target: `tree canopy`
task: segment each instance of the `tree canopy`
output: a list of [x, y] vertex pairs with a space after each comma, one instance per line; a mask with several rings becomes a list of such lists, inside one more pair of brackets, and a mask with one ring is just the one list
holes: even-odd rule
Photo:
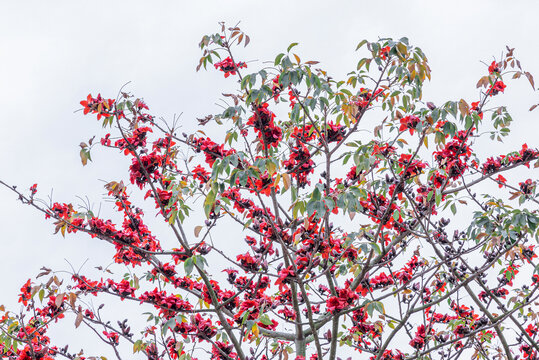
[[[125, 179], [108, 179], [105, 188], [115, 214], [105, 218], [89, 207], [40, 197], [37, 184], [24, 191], [1, 180], [22, 202], [43, 213], [63, 236], [78, 232], [111, 244], [115, 272], [104, 267], [101, 279], [73, 270], [69, 277], [48, 268], [22, 286], [18, 301], [26, 308], [21, 314], [0, 307], [0, 351], [5, 359], [96, 359], [101, 357], [99, 348], [76, 352], [50, 338], [47, 331], [71, 313], [76, 327], [86, 326], [120, 359], [138, 356], [149, 359], [334, 359], [357, 355], [371, 360], [448, 359], [538, 358], [537, 311], [539, 280], [536, 263], [539, 217], [535, 175], [539, 166], [539, 150], [524, 143], [505, 154], [478, 152], [474, 145], [486, 137], [495, 144], [509, 134], [513, 121], [506, 106], [497, 104], [510, 79], [527, 81], [534, 87], [533, 76], [523, 68], [510, 48], [488, 65], [477, 83], [478, 97], [435, 104], [424, 99], [423, 84], [432, 77], [426, 55], [406, 38], [362, 41], [356, 46], [360, 59], [344, 79], [336, 79], [315, 61], [303, 61], [292, 44], [268, 63], [252, 64], [235, 57], [235, 47], [248, 45], [251, 38], [239, 28], [222, 25], [218, 33], [204, 36], [200, 43], [202, 55], [197, 68], [221, 72], [236, 89], [223, 93], [223, 112], [198, 119], [199, 131], [183, 134], [179, 124], [155, 118], [145, 101], [122, 89], [116, 98], [90, 94], [81, 103], [84, 114], [97, 119], [105, 130], [99, 142], [94, 137], [80, 144], [81, 165], [88, 165], [98, 146], [130, 160]], [[102, 307], [115, 301], [139, 303], [147, 326], [135, 330], [135, 314], [116, 309], [117, 320], [104, 317]], [[151, 229], [153, 216], [166, 224], [166, 236]], [[95, 296], [102, 305], [93, 306], [86, 300]]]

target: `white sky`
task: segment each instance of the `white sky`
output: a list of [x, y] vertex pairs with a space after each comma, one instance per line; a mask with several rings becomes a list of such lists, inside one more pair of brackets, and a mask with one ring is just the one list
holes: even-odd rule
[[[76, 196], [88, 196], [97, 209], [104, 190], [99, 179], [112, 180], [125, 175], [117, 165], [124, 162], [110, 162], [110, 152], [97, 149], [93, 153], [94, 162], [83, 168], [80, 163], [78, 143], [100, 133], [100, 125], [91, 117], [82, 117], [79, 103], [89, 92], [113, 98], [124, 83], [131, 81], [127, 89], [147, 101], [153, 114], [169, 119], [183, 111], [182, 121], [188, 131], [194, 128], [195, 118], [220, 111], [215, 105], [221, 93], [233, 89], [234, 84], [215, 71], [195, 73], [195, 67], [200, 57], [198, 43], [203, 34], [217, 32], [217, 22], [223, 20], [232, 25], [241, 20], [240, 27], [251, 36], [251, 45], [240, 52], [240, 58], [256, 68], [256, 62], [271, 60], [292, 42], [300, 42], [296, 52], [305, 60], [317, 60], [334, 75], [339, 76], [354, 68], [358, 59], [354, 52], [356, 44], [364, 38], [372, 40], [382, 37], [408, 37], [411, 43], [422, 48], [429, 59], [433, 78], [425, 90], [424, 99], [436, 103], [463, 98], [473, 102], [477, 97], [476, 82], [486, 71], [480, 60], [491, 62], [508, 45], [514, 47], [523, 67], [539, 77], [539, 47], [537, 22], [539, 2], [535, 1], [307, 1], [201, 1], [197, 3], [174, 1], [4, 1], [0, 2], [0, 122], [0, 178], [24, 189], [37, 182], [42, 198], [54, 188], [54, 200], [61, 202], [77, 202]], [[44, 265], [57, 269], [67, 269], [66, 258], [77, 268], [89, 257], [89, 267], [107, 263], [112, 253], [108, 247], [82, 236], [52, 236], [53, 226], [31, 209], [16, 202], [16, 198], [4, 188], [0, 188], [0, 272], [2, 276], [0, 302], [17, 311], [16, 295], [21, 285]], [[493, 155], [513, 150], [523, 142], [536, 147], [539, 110], [528, 114], [527, 109], [539, 99], [526, 81], [510, 82], [502, 101], [508, 104], [516, 122], [511, 140], [496, 147]]]

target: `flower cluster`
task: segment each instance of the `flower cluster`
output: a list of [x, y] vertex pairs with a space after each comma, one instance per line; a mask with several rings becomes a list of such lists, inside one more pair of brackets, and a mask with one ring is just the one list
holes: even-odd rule
[[415, 130], [415, 129], [420, 122], [420, 118], [414, 115], [407, 115], [409, 116], [402, 117], [400, 120], [400, 124], [399, 131], [404, 131], [409, 130], [409, 131], [412, 136]]
[[337, 289], [337, 296], [333, 296], [328, 299], [326, 303], [326, 307], [328, 311], [334, 314], [335, 313], [349, 307], [358, 299], [359, 299], [359, 295], [348, 288]]
[[89, 113], [96, 114], [99, 121], [102, 117], [109, 117], [113, 115], [113, 106], [116, 100], [110, 99], [105, 99], [99, 94], [95, 99], [89, 94], [86, 100], [81, 101], [80, 104], [84, 107], [83, 111], [85, 115]]
[[164, 156], [153, 153], [147, 155], [143, 155], [138, 158], [133, 158], [132, 163], [129, 169], [130, 173], [130, 180], [132, 184], [137, 184], [141, 189], [150, 181], [155, 180], [160, 178], [160, 167], [163, 165], [165, 158]]
[[211, 176], [211, 175], [205, 168], [200, 165], [197, 165], [192, 171], [193, 177], [194, 179], [199, 181], [202, 185], [203, 184], [207, 183]]
[[440, 167], [445, 170], [449, 177], [453, 179], [457, 179], [464, 174], [465, 171], [468, 167], [467, 162], [471, 154], [471, 149], [468, 143], [468, 139], [471, 132], [460, 131], [454, 136], [452, 141], [447, 142], [442, 150], [433, 152], [434, 157]]
[[[500, 287], [501, 288], [494, 289], [489, 292], [495, 297], [499, 297], [503, 299], [509, 294], [508, 290]], [[488, 294], [484, 291], [482, 291], [482, 292], [478, 294], [479, 299], [484, 302], [486, 302], [490, 299]]]
[[143, 251], [157, 251], [161, 249], [160, 244], [152, 234], [143, 222], [140, 214], [128, 214], [124, 220], [122, 226], [123, 230], [117, 230], [115, 226], [110, 220], [104, 221], [96, 217], [92, 218], [88, 221], [88, 226], [92, 237], [99, 237], [108, 239], [114, 243], [116, 247], [115, 262], [120, 263], [131, 264], [134, 266], [139, 264], [146, 259]]
[[[367, 200], [360, 200], [360, 204], [368, 216], [376, 223], [381, 223], [383, 227], [388, 229], [393, 228], [396, 230], [402, 230], [401, 224], [403, 220], [400, 214], [400, 208], [396, 204], [385, 197], [383, 195], [370, 192]], [[397, 219], [394, 218], [394, 214], [399, 213]]]
[[391, 48], [388, 46], [385, 47], [381, 48], [379, 52], [379, 56], [382, 60], [386, 60], [388, 58]]
[[267, 196], [271, 195], [271, 190], [273, 189], [278, 192], [279, 186], [275, 182], [276, 173], [272, 176], [267, 171], [254, 179], [249, 176], [247, 184], [250, 192], [263, 194]]
[[115, 345], [118, 345], [119, 343], [119, 334], [115, 332], [113, 332], [103, 331], [103, 333], [108, 340]]
[[427, 334], [425, 325], [420, 325], [417, 329], [415, 335], [415, 337], [411, 340], [409, 344], [414, 348], [418, 350], [422, 349], [425, 345], [426, 337], [427, 339]]
[[483, 119], [483, 112], [480, 110], [479, 105], [479, 101], [475, 102], [472, 102], [471, 105], [470, 110], [470, 114], [477, 113], [480, 119]]
[[486, 175], [492, 174], [498, 171], [504, 166], [514, 165], [522, 163], [529, 168], [529, 161], [539, 158], [539, 150], [533, 149], [528, 148], [527, 144], [523, 144], [522, 149], [517, 153], [513, 153], [507, 156], [502, 155], [495, 158], [493, 157], [488, 158], [482, 165], [482, 173]]
[[143, 293], [139, 298], [142, 302], [147, 302], [152, 304], [160, 311], [160, 315], [167, 319], [173, 318], [179, 312], [189, 312], [193, 307], [189, 302], [182, 299], [174, 295], [169, 295], [164, 291], [159, 291], [157, 288], [152, 291]]
[[133, 131], [132, 135], [118, 140], [114, 144], [113, 146], [125, 151], [126, 155], [129, 153], [134, 154], [134, 150], [137, 148], [146, 146], [147, 133], [152, 132], [152, 129], [148, 127], [139, 127]]
[[383, 89], [379, 88], [374, 93], [370, 90], [365, 88], [360, 88], [359, 94], [352, 99], [351, 104], [357, 107], [359, 112], [366, 109], [372, 104], [373, 100], [377, 100], [379, 95], [383, 93]]
[[[381, 357], [380, 356], [380, 360], [403, 360], [405, 359], [405, 355], [401, 352], [398, 350], [385, 350]], [[377, 356], [373, 356], [368, 359], [370, 360], [375, 360]]]
[[274, 124], [275, 114], [268, 109], [268, 103], [264, 103], [254, 107], [253, 115], [248, 120], [247, 125], [253, 126], [264, 148], [276, 147], [282, 138], [282, 130]]
[[499, 64], [495, 61], [494, 60], [488, 68], [488, 70], [489, 74], [500, 73], [500, 69]]
[[239, 189], [235, 188], [230, 188], [232, 189], [225, 190], [222, 194], [222, 196], [231, 200], [235, 202], [234, 203], [233, 207], [241, 213], [244, 213], [245, 210], [248, 210], [254, 207], [254, 203], [252, 200], [243, 198], [240, 193]]
[[[89, 210], [77, 211], [71, 204], [55, 203], [43, 210], [54, 219], [57, 232], [82, 232], [111, 244], [115, 264], [138, 267], [119, 280], [103, 278], [96, 280], [75, 273], [65, 288], [55, 275], [43, 286], [29, 280], [21, 287], [19, 300], [28, 314], [13, 327], [12, 336], [19, 338], [19, 351], [0, 346], [0, 353], [14, 359], [82, 358], [52, 346], [45, 335], [48, 324], [62, 318], [68, 310], [76, 315], [76, 324], [99, 325], [98, 336], [114, 348], [125, 338], [150, 360], [181, 359], [200, 350], [217, 359], [262, 359], [292, 356], [299, 360], [322, 360], [333, 344], [346, 344], [368, 353], [367, 359], [398, 360], [444, 348], [458, 349], [477, 345], [498, 335], [490, 330], [490, 320], [475, 313], [473, 298], [458, 296], [458, 290], [474, 271], [461, 259], [486, 246], [485, 264], [502, 267], [498, 283], [477, 295], [482, 302], [507, 298], [511, 294], [527, 296], [531, 287], [513, 288], [517, 275], [537, 257], [536, 248], [525, 241], [537, 223], [534, 212], [518, 217], [516, 208], [511, 210], [512, 222], [501, 217], [486, 223], [478, 212], [469, 231], [457, 230], [451, 242], [446, 231], [449, 220], [435, 216], [458, 205], [456, 194], [467, 171], [481, 172], [471, 186], [495, 174], [539, 158], [539, 151], [524, 146], [520, 151], [477, 163], [470, 139], [481, 132], [473, 127], [462, 131], [446, 117], [453, 112], [453, 102], [437, 109], [434, 104], [420, 105], [421, 83], [428, 69], [420, 51], [385, 40], [382, 46], [369, 46], [383, 76], [373, 90], [356, 88], [359, 78], [335, 82], [322, 71], [290, 62], [283, 54], [279, 76], [271, 80], [263, 71], [261, 89], [241, 86], [240, 93], [226, 94], [236, 105], [216, 119], [233, 118], [224, 143], [195, 135], [176, 136], [176, 128], [167, 130], [154, 121], [145, 103], [122, 92], [117, 100], [89, 96], [82, 104], [85, 114], [94, 114], [108, 126], [116, 127], [122, 137], [103, 136], [101, 144], [128, 157], [130, 183], [112, 181], [105, 186], [119, 222], [99, 217]], [[151, 308], [150, 324], [136, 340], [125, 320], [117, 325], [103, 320], [101, 308], [88, 308], [81, 298], [101, 295]], [[382, 109], [398, 117], [387, 126], [377, 126], [375, 137], [387, 140], [386, 131], [395, 132], [395, 137], [388, 141], [362, 141], [357, 123], [374, 102], [383, 98]], [[395, 296], [419, 322], [394, 329], [410, 336], [412, 355], [390, 348], [385, 333], [402, 319], [397, 310], [387, 307], [388, 296]], [[138, 190], [141, 199], [171, 230], [177, 248], [166, 249], [147, 227], [143, 211], [129, 194]], [[507, 61], [493, 62], [480, 84], [492, 86], [463, 115], [483, 116], [482, 109], [489, 98], [505, 90], [500, 74]], [[231, 27], [231, 37], [210, 36], [201, 42], [205, 52], [202, 62], [240, 40], [240, 33]], [[524, 357], [535, 359], [534, 349], [524, 342], [539, 335], [534, 319], [519, 319], [524, 329], [518, 342]], [[304, 338], [317, 340], [317, 354], [292, 349], [300, 321]], [[226, 76], [237, 75], [246, 63], [235, 63], [231, 55], [213, 66]], [[287, 117], [278, 117], [270, 109], [271, 96], [277, 104], [286, 90], [292, 108]], [[535, 194], [536, 182], [528, 178], [512, 195], [523, 202]], [[246, 232], [238, 238], [214, 229], [229, 220]], [[187, 218], [191, 207], [201, 205], [208, 219], [193, 225]], [[505, 226], [513, 245], [493, 237], [492, 222]], [[427, 261], [419, 245], [426, 241], [444, 258]], [[21, 200], [38, 207], [35, 184]], [[422, 141], [415, 146], [402, 139], [421, 131]], [[215, 270], [215, 256], [225, 258], [228, 268]], [[329, 330], [332, 319], [337, 319], [343, 331]], [[402, 91], [407, 91], [408, 106], [397, 109], [401, 105]], [[0, 319], [3, 329], [17, 317]], [[265, 344], [268, 336], [273, 338], [268, 348], [247, 345]], [[433, 164], [424, 159], [425, 152], [432, 152]], [[433, 139], [437, 149], [425, 150]], [[476, 278], [487, 286], [487, 275]], [[539, 284], [539, 275], [534, 274], [531, 283]], [[495, 180], [503, 185], [507, 181], [501, 175]], [[242, 350], [252, 346], [250, 355]], [[297, 329], [292, 336], [286, 329]]]
[[346, 130], [345, 126], [336, 124], [329, 122], [327, 125], [325, 132], [322, 132], [322, 135], [328, 143], [335, 142], [341, 142], [346, 134]]
[[401, 155], [398, 161], [399, 165], [402, 169], [399, 175], [403, 177], [405, 180], [416, 176], [421, 174], [423, 170], [427, 167], [428, 164], [412, 158], [412, 154], [401, 154]]
[[284, 167], [288, 170], [292, 177], [297, 179], [298, 186], [302, 188], [309, 184], [308, 175], [314, 172], [314, 162], [311, 158], [311, 155], [308, 148], [304, 144], [299, 141], [296, 141], [296, 145], [291, 148], [290, 154], [290, 158], [283, 162]]
[[532, 195], [536, 187], [536, 182], [531, 180], [532, 179], [527, 179], [527, 180], [523, 182], [519, 182], [519, 187], [521, 192], [525, 195]]
[[495, 83], [491, 85], [487, 92], [489, 96], [494, 96], [501, 92], [503, 93], [506, 86], [502, 81], [496, 81]]
[[395, 273], [395, 278], [399, 280], [401, 284], [405, 284], [409, 282], [412, 278], [416, 270], [420, 267], [426, 266], [425, 265], [424, 261], [420, 261], [417, 256], [414, 255], [406, 265], [400, 270], [396, 272]]
[[243, 62], [235, 63], [229, 56], [222, 61], [215, 64], [214, 63], [215, 68], [220, 70], [224, 72], [225, 79], [231, 75], [236, 75], [237, 70], [242, 68], [246, 68], [247, 67], [246, 63]]
[[[375, 338], [380, 337], [381, 329], [376, 327], [376, 326], [368, 321], [368, 315], [364, 308], [361, 308], [352, 312], [352, 326], [349, 331], [356, 334], [360, 335], [362, 338], [366, 336], [371, 338]], [[367, 340], [361, 339], [365, 342]]]
[[221, 159], [227, 156], [234, 154], [236, 151], [233, 149], [225, 150], [223, 144], [220, 145], [216, 143], [209, 138], [196, 138], [192, 140], [192, 145], [196, 152], [204, 152], [206, 158], [206, 162], [211, 168], [217, 159]]

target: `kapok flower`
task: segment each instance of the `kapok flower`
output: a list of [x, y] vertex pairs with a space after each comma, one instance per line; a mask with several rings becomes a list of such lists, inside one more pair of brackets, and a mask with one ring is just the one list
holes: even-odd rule
[[236, 75], [236, 71], [241, 68], [245, 68], [247, 67], [246, 63], [243, 62], [235, 63], [233, 61], [230, 57], [227, 57], [227, 58], [220, 62], [214, 65], [216, 69], [219, 69], [224, 72], [225, 79], [231, 75]]
[[497, 93], [502, 92], [503, 93], [506, 86], [502, 81], [497, 81], [489, 88], [488, 92], [489, 96], [493, 96], [499, 94]]

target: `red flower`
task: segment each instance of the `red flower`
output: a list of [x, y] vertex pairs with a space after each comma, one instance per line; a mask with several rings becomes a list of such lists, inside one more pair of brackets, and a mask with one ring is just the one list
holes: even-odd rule
[[284, 308], [279, 310], [278, 313], [283, 315], [286, 318], [284, 319], [292, 320], [292, 321], [296, 319], [296, 315], [295, 311], [285, 306]]
[[329, 312], [334, 313], [344, 309], [352, 305], [353, 302], [359, 299], [359, 295], [348, 288], [337, 289], [337, 295], [339, 296], [334, 296], [329, 298], [326, 303], [326, 307]]
[[216, 160], [234, 154], [236, 151], [233, 149], [228, 150], [224, 150], [224, 145], [219, 145], [213, 141], [209, 138], [197, 138], [193, 140], [193, 146], [196, 152], [204, 152], [206, 157], [206, 161], [209, 166], [213, 166]]
[[114, 146], [119, 148], [119, 149], [123, 150], [126, 155], [133, 152], [137, 147], [146, 147], [146, 141], [147, 133], [153, 131], [148, 127], [141, 127], [134, 130], [132, 135], [118, 140], [114, 144]]
[[500, 71], [498, 63], [495, 62], [497, 61], [493, 61], [489, 67], [488, 70], [489, 74], [497, 73], [501, 72]]
[[289, 93], [289, 97], [290, 105], [289, 105], [292, 109], [295, 105], [297, 100], [296, 92], [295, 94], [294, 90], [290, 90]]
[[259, 316], [260, 307], [260, 303], [258, 301], [254, 300], [244, 300], [240, 305], [240, 311], [233, 317], [235, 317], [237, 321], [241, 322], [242, 320], [243, 315], [246, 311], [250, 313], [249, 314], [247, 318], [247, 320], [254, 320], [258, 318]]
[[130, 180], [132, 184], [136, 184], [142, 189], [145, 184], [153, 178], [157, 178], [159, 175], [159, 167], [163, 164], [164, 156], [158, 155], [155, 153], [151, 153], [147, 155], [143, 155], [138, 158], [133, 158], [132, 163], [129, 169], [130, 171]]
[[425, 345], [426, 333], [425, 325], [420, 325], [417, 329], [415, 336], [409, 344], [413, 347], [418, 350], [422, 349]]
[[409, 115], [400, 119], [401, 124], [399, 128], [399, 131], [404, 131], [407, 129], [409, 129], [411, 135], [413, 135], [415, 129], [418, 124], [419, 124], [420, 120], [417, 116], [413, 115]]
[[243, 62], [235, 63], [233, 61], [230, 57], [227, 57], [227, 58], [220, 62], [215, 64], [215, 68], [220, 70], [224, 72], [225, 79], [231, 75], [236, 75], [236, 71], [241, 68], [245, 68], [247, 67], [246, 63]]
[[346, 132], [345, 127], [341, 125], [334, 124], [330, 121], [326, 130], [326, 134], [327, 141], [328, 143], [341, 141], [343, 139]]
[[119, 334], [115, 332], [111, 332], [103, 331], [103, 333], [113, 344], [118, 345], [119, 343]]
[[93, 98], [90, 93], [87, 97], [87, 99], [80, 102], [81, 105], [84, 106], [84, 111], [83, 111], [85, 115], [92, 111], [92, 114], [97, 114], [97, 118], [99, 121], [101, 117], [108, 117], [112, 115], [110, 111], [112, 110], [115, 100], [113, 99], [106, 99], [102, 98], [100, 94], [98, 94], [97, 98]]
[[283, 162], [283, 164], [290, 173], [292, 177], [296, 178], [298, 182], [298, 186], [303, 188], [306, 185], [310, 183], [308, 179], [308, 175], [314, 172], [314, 162], [311, 158], [311, 154], [306, 146], [297, 139], [296, 144], [291, 150], [290, 159]]
[[502, 81], [496, 81], [489, 89], [487, 93], [491, 96], [497, 95], [500, 91], [501, 92], [503, 93], [506, 86]]
[[275, 284], [279, 286], [279, 290], [283, 293], [283, 289], [288, 289], [288, 288], [285, 284], [289, 283], [291, 279], [295, 277], [296, 275], [294, 271], [292, 270], [292, 266], [290, 266], [279, 271], [279, 277]]
[[327, 309], [330, 313], [334, 313], [343, 309], [344, 309], [345, 305], [338, 297], [334, 296], [328, 299], [326, 303], [326, 307]]
[[406, 168], [406, 173], [404, 174], [404, 178], [407, 179], [411, 177], [419, 175], [422, 171], [428, 164], [421, 162], [417, 160], [411, 160], [412, 156], [411, 154], [402, 154], [399, 159], [399, 163], [403, 170], [398, 174], [401, 175]]
[[471, 104], [470, 113], [475, 112], [477, 112], [477, 115], [481, 118], [479, 119], [483, 119], [483, 112], [479, 110], [479, 101], [477, 102], [472, 102]]
[[253, 115], [248, 119], [247, 125], [253, 126], [258, 134], [258, 136], [262, 143], [264, 148], [276, 147], [282, 138], [282, 131], [279, 127], [275, 126], [274, 122], [275, 114], [268, 109], [268, 103], [264, 103], [256, 107], [255, 107]]
[[496, 179], [497, 183], [498, 181], [499, 188], [502, 188], [506, 183], [507, 181], [500, 173]]
[[237, 354], [233, 352], [234, 345], [226, 343], [220, 341], [216, 341], [213, 346], [212, 349], [212, 359], [218, 360], [225, 359], [235, 359], [237, 358]]
[[389, 55], [390, 47], [388, 46], [385, 47], [380, 49], [380, 55], [379, 55], [381, 59], [386, 60], [388, 55]]
[[532, 194], [534, 189], [535, 189], [535, 182], [530, 179], [528, 179], [524, 182], [520, 182], [519, 185], [521, 192], [526, 195], [530, 195]]
[[276, 101], [277, 103], [280, 94], [283, 89], [284, 88], [282, 84], [279, 84], [279, 75], [277, 75], [276, 78], [273, 79], [272, 84], [273, 82], [272, 91], [272, 96], [275, 102]]
[[205, 184], [210, 178], [211, 174], [207, 171], [200, 165], [198, 165], [192, 170], [193, 176], [193, 178], [199, 181], [203, 184]]
[[537, 325], [529, 324], [527, 328], [525, 329], [529, 336], [534, 336], [538, 331]]
[[19, 303], [23, 303], [23, 305], [27, 306], [28, 304], [28, 300], [30, 300], [32, 296], [31, 292], [32, 288], [30, 279], [20, 288], [21, 293], [19, 295]]

